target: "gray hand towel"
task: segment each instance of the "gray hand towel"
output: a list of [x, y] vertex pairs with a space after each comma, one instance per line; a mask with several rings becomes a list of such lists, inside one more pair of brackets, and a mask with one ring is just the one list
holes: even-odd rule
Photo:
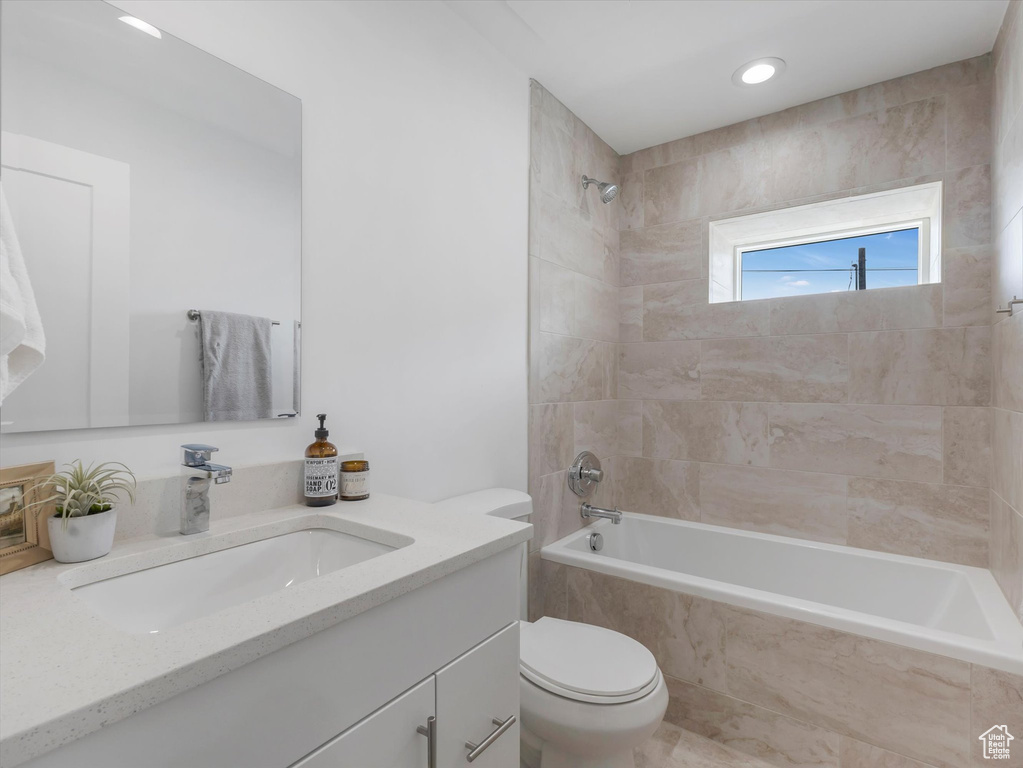
[[203, 379], [204, 417], [205, 421], [252, 420], [272, 417], [271, 319], [207, 310], [200, 310]]

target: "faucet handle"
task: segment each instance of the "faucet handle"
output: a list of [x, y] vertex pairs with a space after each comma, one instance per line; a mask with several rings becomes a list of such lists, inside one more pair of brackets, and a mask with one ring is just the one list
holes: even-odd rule
[[220, 450], [216, 447], [202, 444], [185, 444], [180, 447], [183, 449], [183, 465], [189, 467], [199, 467], [209, 462], [213, 452]]
[[604, 472], [601, 468], [601, 463], [595, 455], [588, 451], [583, 451], [575, 459], [572, 466], [568, 471], [568, 485], [575, 494], [585, 499], [589, 497], [598, 483], [604, 479]]

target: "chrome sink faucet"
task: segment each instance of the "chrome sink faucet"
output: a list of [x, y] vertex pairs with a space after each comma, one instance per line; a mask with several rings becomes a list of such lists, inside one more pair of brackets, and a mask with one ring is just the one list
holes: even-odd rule
[[585, 502], [581, 504], [581, 517], [585, 519], [596, 518], [609, 519], [615, 525], [621, 524], [622, 519], [622, 512], [616, 508], [611, 510], [591, 505]]
[[186, 444], [181, 446], [183, 453], [182, 463], [186, 470], [186, 479], [183, 495], [180, 524], [180, 534], [187, 535], [203, 532], [209, 529], [210, 508], [209, 491], [211, 479], [216, 485], [230, 482], [232, 474], [232, 467], [209, 462], [213, 452], [219, 451], [216, 447], [199, 444]]

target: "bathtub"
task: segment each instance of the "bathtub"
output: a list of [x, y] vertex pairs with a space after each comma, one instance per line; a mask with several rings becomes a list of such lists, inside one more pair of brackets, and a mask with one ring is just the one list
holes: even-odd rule
[[[603, 520], [542, 548], [542, 559], [826, 627], [1023, 675], [1023, 629], [990, 573], [984, 569], [641, 514], [626, 513], [620, 526]], [[595, 531], [603, 534], [603, 550], [591, 552], [588, 536]]]

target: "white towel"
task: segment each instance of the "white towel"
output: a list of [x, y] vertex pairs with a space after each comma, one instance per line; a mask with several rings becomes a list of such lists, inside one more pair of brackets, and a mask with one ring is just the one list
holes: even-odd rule
[[271, 319], [207, 310], [200, 310], [204, 406], [205, 421], [253, 420], [273, 417], [272, 404]]
[[0, 185], [0, 404], [45, 360], [45, 337], [34, 295], [3, 190]]

